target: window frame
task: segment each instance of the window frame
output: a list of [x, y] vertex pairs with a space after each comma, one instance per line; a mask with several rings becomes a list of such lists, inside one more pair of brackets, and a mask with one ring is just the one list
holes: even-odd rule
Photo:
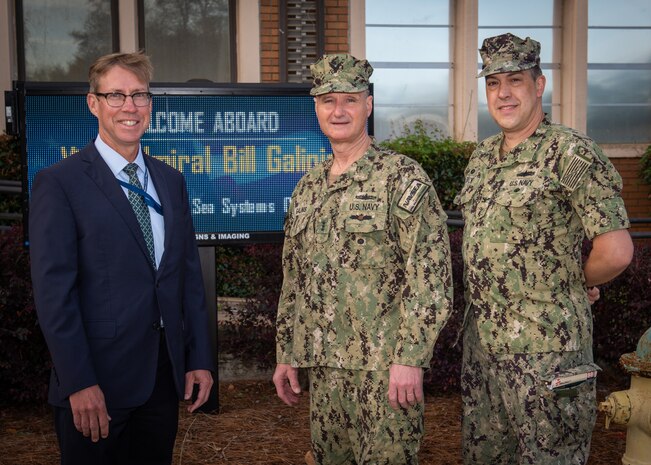
[[[229, 39], [230, 45], [229, 49], [230, 71], [230, 79], [229, 83], [237, 83], [237, 63], [236, 42], [237, 38], [236, 29], [237, 22], [236, 17], [237, 0], [228, 0], [229, 18]], [[145, 17], [144, 0], [137, 0], [137, 30], [138, 44], [139, 48], [146, 51]]]
[[[651, 108], [651, 105], [645, 102], [637, 103], [616, 101], [618, 102], [590, 102], [591, 96], [590, 92], [591, 88], [591, 71], [618, 71], [625, 72], [633, 70], [640, 71], [651, 72], [651, 61], [647, 62], [625, 62], [603, 61], [590, 61], [590, 57], [587, 53], [586, 60], [586, 77], [585, 81], [586, 89], [585, 104], [586, 124], [585, 133], [601, 145], [630, 145], [645, 144], [644, 135], [641, 135], [641, 140], [637, 141], [624, 140], [620, 132], [615, 131], [613, 140], [604, 140], [599, 138], [599, 131], [598, 127], [591, 127], [590, 122], [590, 117], [595, 115], [599, 109], [609, 108], [619, 108], [623, 109], [636, 108]], [[587, 30], [586, 35], [586, 45], [589, 51], [591, 44], [590, 32], [603, 31], [623, 31], [642, 30], [646, 31], [651, 30], [651, 25], [615, 25], [617, 26], [605, 25], [591, 24], [589, 17], [590, 10], [588, 5], [588, 19], [586, 23]], [[594, 117], [592, 123], [595, 124]]]
[[[385, 30], [389, 28], [397, 28], [407, 30], [425, 29], [430, 30], [445, 30], [449, 40], [447, 61], [435, 61], [431, 60], [415, 61], [398, 61], [376, 60], [370, 59], [375, 71], [400, 70], [407, 72], [412, 69], [417, 70], [437, 71], [441, 70], [447, 72], [448, 90], [447, 99], [443, 102], [433, 100], [421, 105], [407, 104], [402, 104], [398, 102], [380, 103], [374, 100], [374, 112], [382, 112], [386, 109], [393, 107], [406, 107], [419, 108], [421, 113], [430, 111], [432, 115], [437, 116], [436, 109], [443, 109], [445, 114], [444, 122], [439, 129], [450, 136], [454, 135], [454, 107], [452, 100], [455, 84], [453, 76], [455, 68], [452, 44], [455, 31], [454, 14], [456, 6], [454, 0], [448, 0], [448, 23], [441, 23], [437, 21], [432, 23], [370, 22], [365, 14], [363, 26], [366, 38], [365, 48], [368, 55], [368, 41], [367, 30], [372, 29]], [[392, 122], [398, 122], [401, 120], [397, 119]]]
[[[16, 44], [17, 58], [16, 62], [18, 81], [26, 81], [26, 68], [24, 14], [24, 9], [23, 0], [15, 0], [16, 36]], [[111, 22], [111, 44], [112, 52], [118, 52], [120, 49], [120, 35], [119, 12], [119, 0], [110, 0]]]

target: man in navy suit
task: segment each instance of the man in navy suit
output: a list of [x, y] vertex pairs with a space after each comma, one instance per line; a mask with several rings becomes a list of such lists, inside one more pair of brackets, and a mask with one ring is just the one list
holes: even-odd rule
[[214, 366], [202, 278], [184, 178], [178, 171], [142, 152], [139, 140], [150, 124], [152, 65], [143, 53], [116, 53], [99, 58], [90, 68], [87, 105], [99, 122], [99, 136], [78, 153], [38, 173], [33, 183], [29, 224], [31, 262], [35, 302], [39, 321], [52, 357], [53, 365], [48, 402], [53, 403], [62, 464], [170, 464], [178, 423], [179, 399], [191, 400], [193, 389], [198, 384], [198, 396], [187, 408], [192, 413], [207, 400], [213, 382], [211, 372]]

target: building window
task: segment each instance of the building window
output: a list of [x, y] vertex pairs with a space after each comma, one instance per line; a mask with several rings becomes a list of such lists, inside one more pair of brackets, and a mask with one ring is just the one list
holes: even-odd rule
[[234, 0], [139, 0], [139, 18], [144, 18], [144, 24], [140, 28], [140, 44], [151, 58], [154, 69], [154, 80], [158, 82], [182, 82], [193, 81], [232, 82], [236, 80], [234, 51]]
[[[546, 84], [543, 99], [543, 109], [551, 119], [553, 82], [551, 70], [560, 68], [560, 63], [552, 63], [553, 39], [553, 0], [542, 0], [535, 2], [523, 2], [519, 0], [479, 0], [478, 7], [478, 50], [485, 39], [509, 32], [523, 39], [529, 37], [541, 43], [541, 67], [546, 78]], [[485, 79], [481, 77], [478, 81], [478, 137], [480, 141], [501, 131], [488, 112], [485, 90]], [[477, 51], [478, 63], [478, 74], [481, 69], [481, 57]]]
[[87, 81], [89, 67], [96, 58], [119, 48], [117, 40], [117, 0], [18, 0], [16, 4], [17, 20], [19, 80], [32, 81]]
[[421, 120], [429, 128], [449, 135], [449, 82], [451, 66], [450, 53], [450, 0], [375, 0], [366, 2], [366, 48], [367, 58], [375, 69], [371, 81], [374, 85], [374, 122], [376, 139], [381, 140], [400, 135], [405, 127], [413, 127], [414, 121]]
[[629, 0], [617, 3], [615, 15], [612, 0], [590, 0], [588, 7], [588, 88], [587, 131], [589, 136], [601, 143], [648, 143], [651, 139], [651, 3], [647, 0]]

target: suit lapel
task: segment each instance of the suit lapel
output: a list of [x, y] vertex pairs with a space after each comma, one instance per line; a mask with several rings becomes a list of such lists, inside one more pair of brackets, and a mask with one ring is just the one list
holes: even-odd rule
[[99, 154], [92, 141], [86, 148], [79, 153], [85, 165], [85, 173], [92, 179], [99, 189], [106, 197], [124, 221], [148, 262], [149, 262], [149, 253], [141, 230], [134, 212], [127, 198], [112, 172]]

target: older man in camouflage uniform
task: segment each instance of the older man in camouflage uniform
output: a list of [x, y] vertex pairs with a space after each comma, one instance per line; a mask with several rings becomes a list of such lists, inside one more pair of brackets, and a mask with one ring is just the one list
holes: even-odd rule
[[[467, 306], [465, 320], [462, 390], [464, 405], [463, 430], [463, 452], [465, 464], [585, 464], [596, 414], [594, 377], [599, 369], [593, 362], [591, 301], [598, 298], [598, 290], [590, 288], [613, 278], [626, 268], [632, 257], [632, 243], [627, 230], [629, 224], [620, 192], [622, 179], [594, 141], [566, 127], [551, 123], [541, 108], [545, 81], [539, 66], [540, 43], [528, 38], [523, 40], [509, 33], [486, 39], [480, 50], [484, 66], [478, 77], [485, 76], [489, 111], [503, 132], [483, 141], [473, 154], [465, 173], [465, 186], [455, 201], [463, 210], [465, 221], [463, 249]], [[592, 240], [592, 250], [585, 264], [581, 260], [581, 245], [585, 236]]]
[[347, 54], [327, 55], [310, 67], [314, 78], [315, 110], [322, 130], [332, 144], [333, 157], [308, 172], [296, 186], [286, 220], [283, 263], [284, 279], [277, 320], [277, 367], [273, 378], [279, 397], [291, 406], [299, 401], [298, 366], [309, 369], [312, 445], [315, 461], [320, 464], [418, 464], [417, 454], [423, 431], [423, 370], [428, 367], [436, 338], [450, 315], [452, 294], [450, 253], [444, 213], [428, 176], [414, 160], [379, 148], [365, 130], [368, 117], [373, 109], [368, 89], [372, 66]]

